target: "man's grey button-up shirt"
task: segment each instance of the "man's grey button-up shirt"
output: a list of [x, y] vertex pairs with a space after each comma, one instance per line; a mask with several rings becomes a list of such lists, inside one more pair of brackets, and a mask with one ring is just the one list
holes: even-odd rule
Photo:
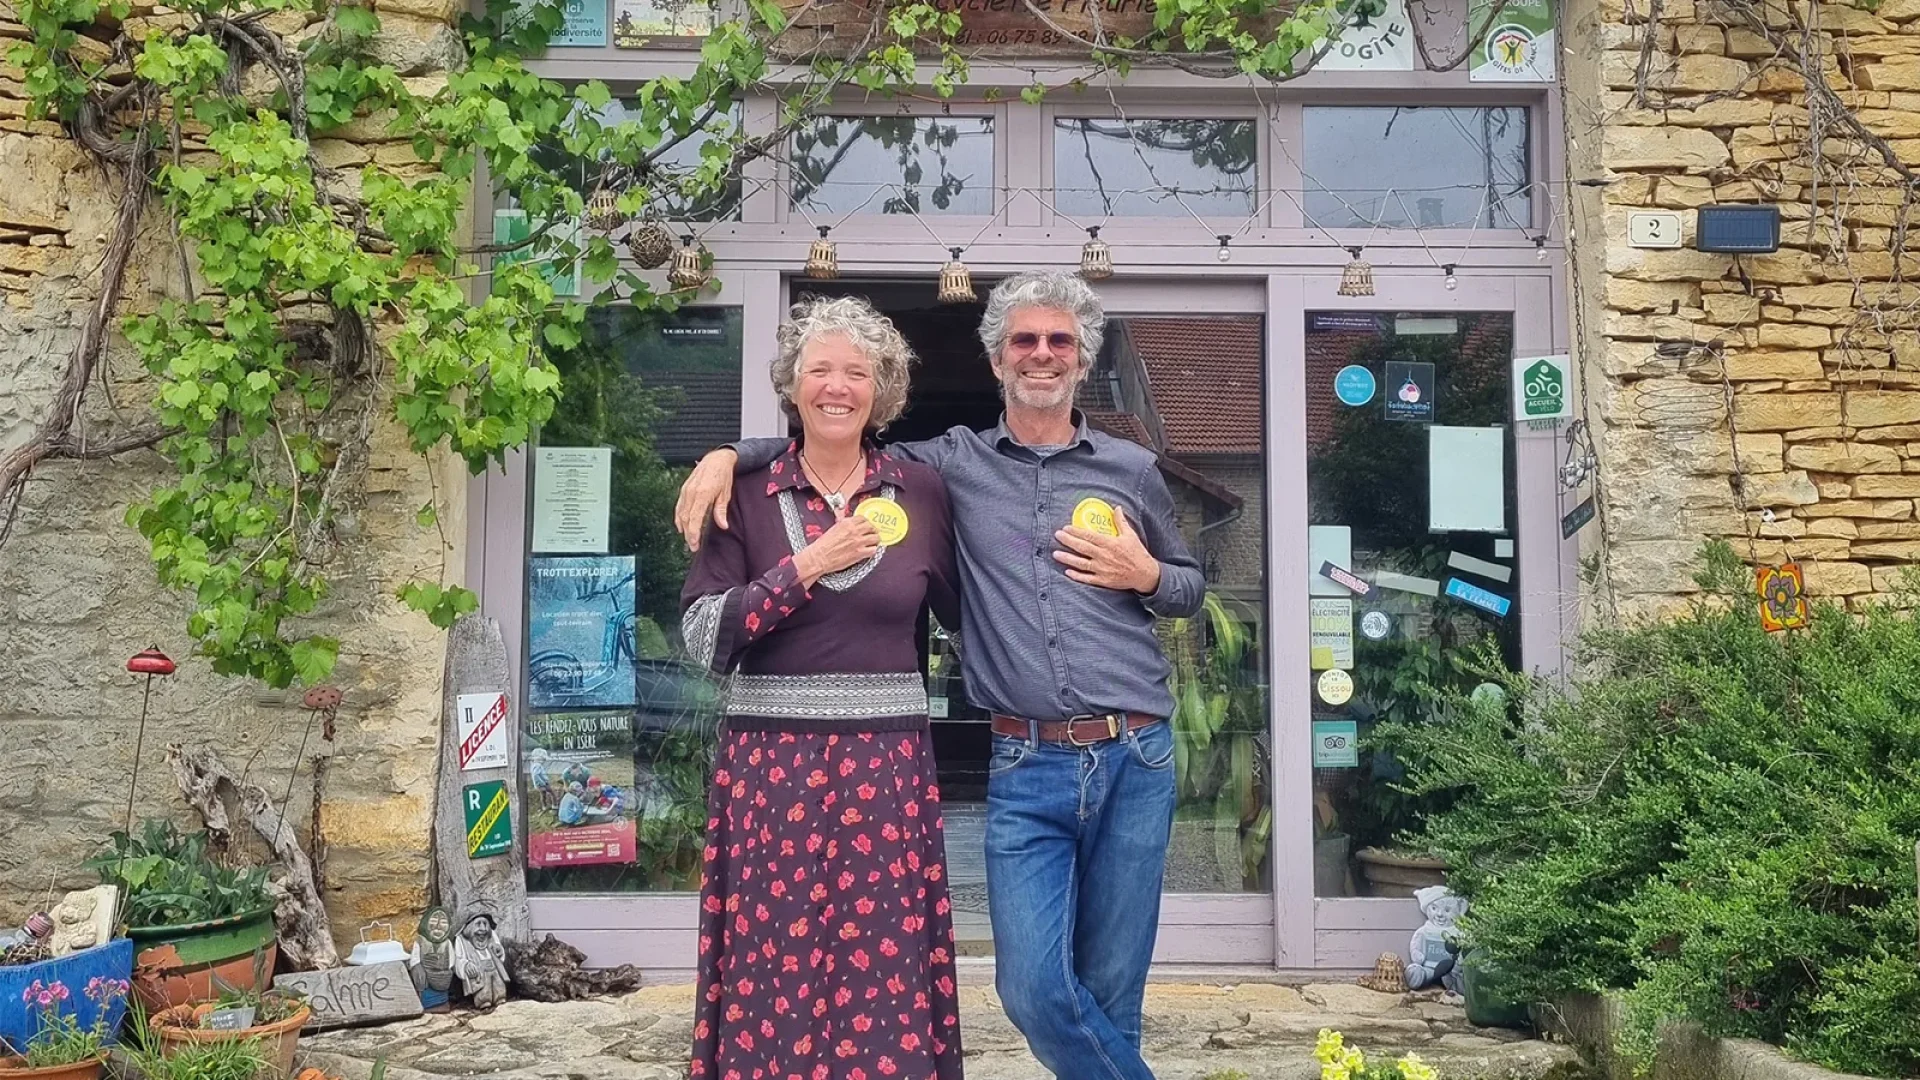
[[[1018, 443], [1003, 423], [984, 434], [959, 426], [932, 440], [893, 444], [890, 453], [937, 467], [946, 483], [952, 503], [962, 588], [962, 668], [970, 702], [989, 711], [1042, 721], [1113, 712], [1136, 712], [1168, 718], [1175, 707], [1167, 684], [1171, 669], [1154, 633], [1155, 617], [1188, 617], [1201, 610], [1205, 578], [1177, 529], [1172, 498], [1150, 449], [1090, 429], [1080, 418], [1074, 442], [1046, 455]], [[1162, 570], [1159, 588], [1149, 596], [1075, 583], [1053, 557], [1056, 531], [1068, 525], [1077, 504], [1096, 497], [1123, 511]], [[763, 466], [786, 449], [790, 439], [748, 439], [734, 445], [742, 471]]]

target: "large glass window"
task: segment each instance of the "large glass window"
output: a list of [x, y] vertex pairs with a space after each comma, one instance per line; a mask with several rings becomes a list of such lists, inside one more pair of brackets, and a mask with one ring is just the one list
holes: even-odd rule
[[1254, 213], [1258, 171], [1259, 126], [1250, 119], [1083, 119], [1056, 119], [1054, 135], [1054, 207], [1075, 219], [1117, 216], [1187, 217], [1189, 212], [1204, 217], [1246, 217]]
[[687, 662], [679, 638], [679, 595], [690, 558], [672, 524], [672, 508], [687, 465], [706, 449], [740, 436], [742, 317], [739, 308], [687, 308], [669, 316], [616, 306], [592, 311], [584, 345], [556, 358], [565, 390], [534, 451], [528, 595], [526, 713], [523, 741], [530, 891], [590, 892], [697, 889], [703, 843], [706, 788], [718, 713], [717, 687], [701, 667]]
[[1317, 896], [1408, 896], [1419, 884], [1440, 882], [1440, 868], [1422, 852], [1402, 847], [1402, 836], [1437, 806], [1414, 799], [1394, 787], [1404, 773], [1382, 736], [1392, 725], [1425, 723], [1433, 706], [1430, 687], [1471, 691], [1480, 680], [1468, 669], [1476, 645], [1492, 646], [1511, 664], [1519, 661], [1519, 595], [1513, 441], [1508, 421], [1512, 318], [1508, 313], [1431, 315], [1385, 312], [1309, 312], [1307, 328], [1310, 670], [1299, 674], [1310, 681], [1314, 790], [1315, 883]]
[[1324, 228], [1531, 228], [1533, 206], [1529, 162], [1529, 111], [1523, 107], [1351, 107], [1309, 106], [1302, 108], [1304, 209], [1312, 225]]
[[824, 117], [802, 128], [793, 135], [791, 153], [792, 205], [809, 214], [946, 214], [987, 216], [994, 211], [994, 125], [991, 117], [945, 116], [941, 117], [879, 116], [871, 117]]
[[1185, 541], [1203, 568], [1208, 587], [1205, 609], [1196, 617], [1162, 623], [1161, 640], [1173, 665], [1175, 764], [1178, 801], [1164, 889], [1174, 893], [1264, 891], [1271, 888], [1272, 801], [1266, 618], [1264, 320], [1258, 316], [1219, 317], [1120, 317], [1109, 321], [1101, 355], [1078, 401], [1090, 424], [1157, 451]]
[[[739, 217], [742, 189], [739, 170], [717, 164], [708, 165], [709, 157], [726, 155], [726, 138], [737, 130], [738, 114], [712, 117], [705, 127], [682, 134], [666, 130], [652, 149], [659, 155], [648, 164], [653, 179], [650, 186], [656, 200], [645, 212], [651, 217], [668, 221], [698, 221], [733, 220]], [[559, 146], [541, 145], [532, 150], [535, 161], [560, 173], [583, 196], [591, 193], [602, 181], [600, 163], [572, 155]], [[638, 110], [617, 99], [602, 107], [597, 118], [607, 127], [637, 118]]]

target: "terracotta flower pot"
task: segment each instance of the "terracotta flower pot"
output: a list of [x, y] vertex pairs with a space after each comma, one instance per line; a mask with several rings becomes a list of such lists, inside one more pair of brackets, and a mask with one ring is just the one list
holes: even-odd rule
[[[258, 992], [266, 989], [277, 958], [273, 906], [267, 905], [245, 913], [213, 921], [164, 927], [131, 927], [126, 931], [136, 947], [132, 990], [150, 1016], [174, 1006], [215, 998], [222, 986]], [[261, 958], [256, 969], [256, 952]]]
[[150, 1017], [149, 1024], [161, 1044], [162, 1053], [169, 1057], [187, 1045], [250, 1040], [257, 1040], [270, 1077], [292, 1076], [294, 1057], [301, 1028], [311, 1018], [311, 1010], [302, 1004], [293, 1015], [282, 1020], [239, 1030], [217, 1030], [200, 1027], [203, 1018], [216, 1008], [214, 1003], [203, 1003], [172, 1007]]
[[101, 1074], [104, 1058], [94, 1058], [78, 1062], [34, 1068], [26, 1067], [24, 1058], [14, 1057], [0, 1058], [0, 1080], [96, 1080]]
[[1367, 895], [1375, 897], [1411, 898], [1420, 887], [1444, 884], [1448, 866], [1443, 860], [1421, 855], [1402, 855], [1375, 848], [1365, 848], [1354, 854], [1366, 883]]

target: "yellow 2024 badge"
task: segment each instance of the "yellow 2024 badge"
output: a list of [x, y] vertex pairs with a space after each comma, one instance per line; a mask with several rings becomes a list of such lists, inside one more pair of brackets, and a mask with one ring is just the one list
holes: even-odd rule
[[893, 546], [905, 538], [909, 530], [909, 518], [903, 507], [893, 500], [882, 498], [871, 498], [859, 503], [854, 512], [866, 518], [874, 525], [883, 546]]
[[1072, 514], [1072, 525], [1087, 531], [1117, 537], [1118, 531], [1116, 512], [1112, 506], [1103, 500], [1089, 497], [1076, 504]]

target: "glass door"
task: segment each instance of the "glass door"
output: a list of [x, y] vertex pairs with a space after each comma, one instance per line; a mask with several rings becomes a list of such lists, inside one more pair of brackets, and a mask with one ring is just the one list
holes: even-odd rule
[[1401, 792], [1404, 768], [1393, 752], [1394, 731], [1427, 721], [1436, 690], [1470, 691], [1483, 680], [1471, 670], [1477, 657], [1519, 664], [1516, 458], [1509, 414], [1513, 321], [1511, 312], [1347, 311], [1305, 312], [1309, 661], [1305, 672], [1311, 706], [1313, 883], [1316, 898], [1409, 897], [1422, 885], [1442, 882], [1441, 866], [1406, 838], [1437, 805]]

